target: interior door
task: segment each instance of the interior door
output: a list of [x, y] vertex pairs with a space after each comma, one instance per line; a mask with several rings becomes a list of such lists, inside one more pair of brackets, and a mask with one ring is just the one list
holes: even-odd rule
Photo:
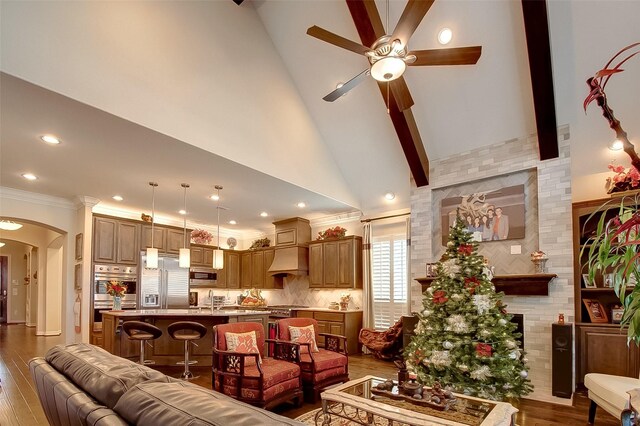
[[7, 319], [7, 304], [8, 274], [8, 256], [0, 256], [0, 323], [6, 323]]

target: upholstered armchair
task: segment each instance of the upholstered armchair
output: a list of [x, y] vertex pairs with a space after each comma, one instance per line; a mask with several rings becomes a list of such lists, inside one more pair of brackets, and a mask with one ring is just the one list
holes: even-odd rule
[[633, 413], [640, 408], [640, 397], [638, 389], [640, 388], [640, 379], [635, 378], [596, 373], [590, 373], [585, 375], [584, 383], [588, 391], [588, 395], [591, 402], [588, 420], [589, 424], [594, 424], [595, 419], [596, 409], [599, 406], [613, 416], [620, 419], [623, 426], [632, 426]]
[[[302, 403], [301, 376], [299, 364], [299, 346], [264, 338], [264, 326], [260, 323], [246, 322], [217, 325], [213, 327], [213, 336], [212, 389], [244, 402], [267, 409], [288, 401], [293, 401], [298, 406]], [[264, 357], [265, 341], [275, 344], [274, 358]]]
[[375, 358], [386, 360], [391, 360], [401, 358], [403, 325], [401, 317], [393, 326], [386, 330], [382, 331], [378, 331], [368, 328], [361, 329], [359, 335], [359, 342], [367, 348]]
[[[287, 341], [299, 346], [300, 367], [305, 399], [310, 402], [315, 403], [318, 399], [321, 391], [329, 385], [349, 381], [348, 368], [347, 339], [343, 336], [319, 332], [318, 324], [315, 319], [307, 318], [288, 318], [277, 321], [277, 331], [278, 341]], [[298, 336], [293, 335], [299, 328], [313, 326], [313, 332], [314, 342], [309, 341], [304, 335]], [[324, 347], [318, 347], [317, 343], [319, 336], [324, 336], [325, 340]]]

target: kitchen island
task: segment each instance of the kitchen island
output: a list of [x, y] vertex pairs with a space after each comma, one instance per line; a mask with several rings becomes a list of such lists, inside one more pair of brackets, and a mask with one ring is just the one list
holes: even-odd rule
[[201, 339], [194, 342], [199, 346], [194, 346], [191, 351], [191, 360], [198, 361], [198, 366], [211, 366], [213, 340], [212, 327], [219, 324], [239, 322], [260, 322], [265, 328], [265, 334], [270, 311], [234, 310], [184, 309], [153, 309], [147, 310], [102, 311], [103, 319], [103, 348], [113, 354], [136, 361], [139, 357], [140, 349], [138, 342], [130, 341], [127, 335], [122, 330], [122, 323], [126, 321], [143, 321], [154, 325], [162, 330], [162, 336], [151, 342], [152, 347], [146, 346], [145, 351], [145, 359], [152, 360], [159, 366], [171, 366], [184, 359], [184, 343], [171, 338], [167, 331], [168, 326], [172, 323], [179, 321], [192, 321], [200, 323], [207, 328], [207, 334]]

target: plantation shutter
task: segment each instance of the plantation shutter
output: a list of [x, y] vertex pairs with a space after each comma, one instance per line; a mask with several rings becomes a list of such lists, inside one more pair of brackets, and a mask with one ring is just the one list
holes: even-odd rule
[[392, 326], [407, 310], [407, 294], [408, 290], [407, 269], [407, 260], [406, 237], [396, 235], [374, 238], [372, 245], [372, 282], [374, 302], [374, 327], [378, 330], [385, 330]]

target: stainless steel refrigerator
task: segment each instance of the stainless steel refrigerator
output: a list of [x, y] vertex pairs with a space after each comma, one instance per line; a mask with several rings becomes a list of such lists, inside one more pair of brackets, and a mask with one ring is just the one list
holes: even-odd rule
[[140, 302], [139, 306], [143, 309], [147, 308], [166, 309], [182, 309], [189, 308], [189, 268], [179, 268], [178, 258], [170, 256], [159, 256], [158, 269], [150, 269], [146, 267], [146, 254], [143, 253], [141, 257], [141, 267], [139, 290], [140, 298]]

